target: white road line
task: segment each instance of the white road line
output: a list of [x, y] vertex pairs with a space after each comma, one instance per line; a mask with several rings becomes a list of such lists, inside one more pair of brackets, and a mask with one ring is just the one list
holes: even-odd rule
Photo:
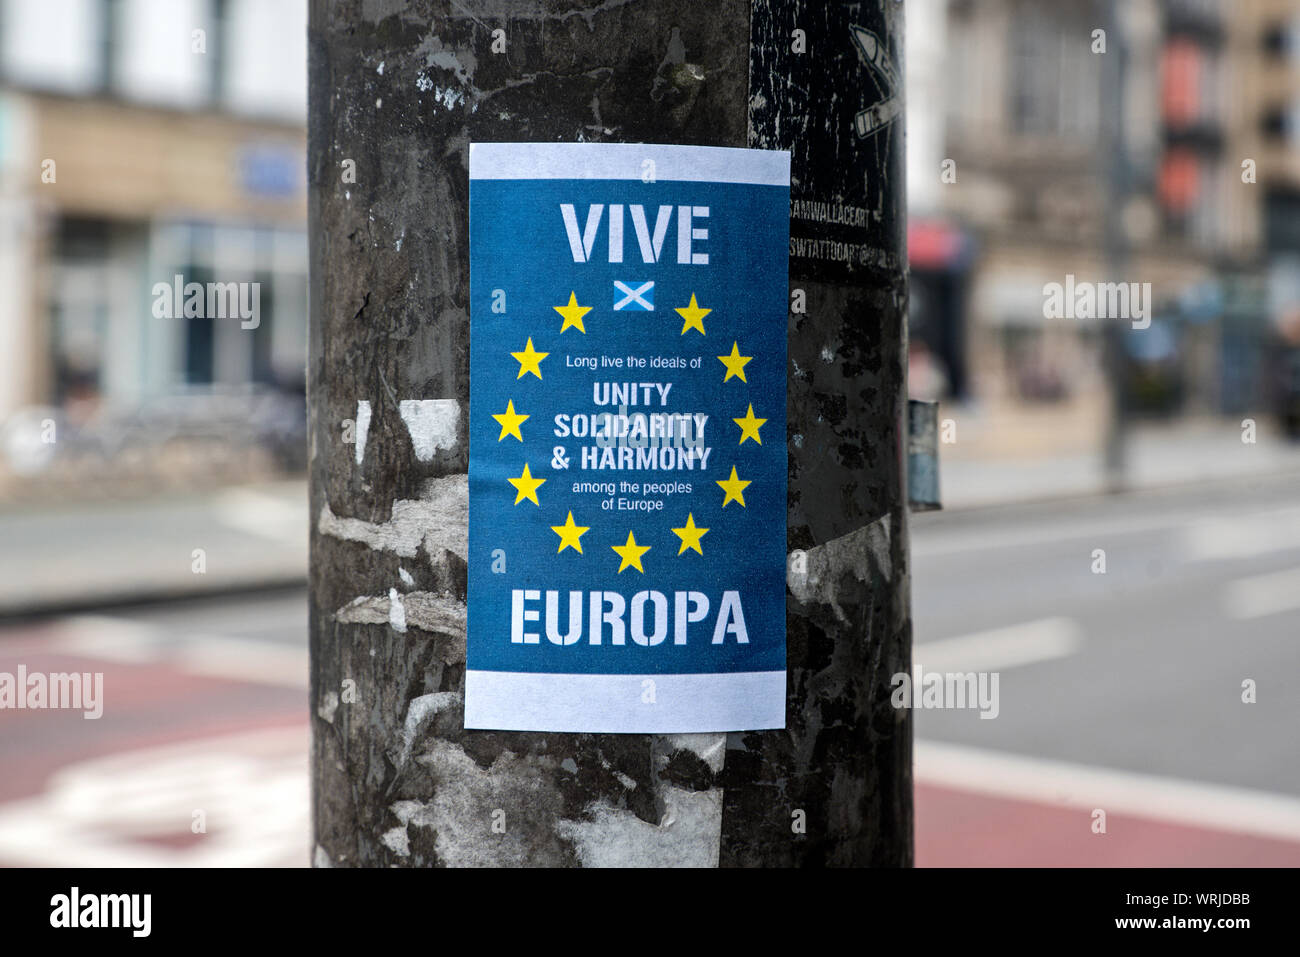
[[217, 678], [290, 687], [307, 687], [309, 666], [307, 647], [252, 640], [202, 635], [187, 635], [188, 643], [176, 650], [175, 660], [186, 672]]
[[1223, 605], [1226, 615], [1238, 620], [1251, 619], [1300, 609], [1300, 568], [1237, 579], [1227, 585], [1223, 596]]
[[1300, 798], [1262, 791], [1167, 778], [1027, 757], [932, 741], [917, 741], [914, 746], [914, 778], [921, 783], [1009, 799], [1048, 804], [1088, 812], [1098, 808], [1113, 814], [1268, 838], [1300, 842]]
[[1050, 525], [1039, 522], [1017, 527], [983, 527], [940, 524], [934, 520], [911, 528], [912, 555], [924, 558], [946, 556], [978, 551], [1051, 545], [1070, 540], [1102, 541], [1114, 537], [1152, 532], [1181, 530], [1182, 543], [1190, 561], [1246, 557], [1275, 551], [1300, 548], [1300, 508], [1289, 506], [1233, 512], [1207, 519], [1203, 511], [1181, 511], [1149, 516], [1131, 515], [1120, 517], [1106, 515], [1091, 519], [1068, 518]]
[[1041, 521], [1019, 528], [1003, 528], [944, 526], [935, 524], [911, 528], [912, 555], [925, 557], [942, 556], [994, 549], [1021, 548], [1056, 544], [1069, 540], [1099, 541], [1118, 536], [1174, 529], [1204, 516], [1188, 512], [1148, 517], [1130, 516], [1118, 519], [1108, 516], [1094, 520], [1067, 520], [1045, 526]]
[[[270, 728], [223, 737], [189, 739], [154, 748], [120, 752], [65, 765], [53, 773], [41, 794], [0, 804], [0, 862], [7, 865], [54, 867], [245, 867], [308, 864], [309, 848], [308, 727]], [[203, 811], [207, 830], [194, 836], [195, 810]], [[175, 848], [157, 840], [177, 837], [187, 839]]]
[[217, 519], [230, 528], [283, 543], [305, 542], [310, 523], [306, 495], [299, 500], [288, 500], [279, 496], [246, 488], [231, 488], [214, 495], [213, 503]]
[[1069, 656], [1078, 652], [1083, 644], [1083, 630], [1077, 622], [1069, 618], [1052, 617], [977, 633], [913, 645], [913, 667], [922, 666], [929, 672], [995, 671]]
[[63, 618], [56, 623], [57, 635], [50, 643], [50, 649], [56, 652], [127, 663], [149, 664], [159, 660], [159, 636], [155, 630], [128, 619], [91, 615], [77, 615]]
[[54, 651], [117, 662], [143, 664], [165, 663], [191, 674], [295, 688], [308, 686], [308, 653], [305, 646], [198, 633], [177, 629], [178, 635], [163, 627], [106, 616], [71, 616], [59, 622], [60, 635], [50, 644]]
[[1300, 550], [1300, 508], [1293, 507], [1284, 508], [1233, 516], [1204, 519], [1193, 524], [1184, 531], [1183, 551], [1189, 561], [1239, 559], [1289, 550]]

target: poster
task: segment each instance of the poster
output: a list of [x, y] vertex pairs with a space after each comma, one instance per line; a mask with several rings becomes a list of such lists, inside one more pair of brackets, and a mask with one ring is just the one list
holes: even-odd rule
[[780, 728], [785, 724], [786, 378], [789, 156], [788, 152], [632, 144], [476, 144], [470, 150], [470, 409], [468, 627], [465, 723], [467, 728], [576, 732], [672, 733]]

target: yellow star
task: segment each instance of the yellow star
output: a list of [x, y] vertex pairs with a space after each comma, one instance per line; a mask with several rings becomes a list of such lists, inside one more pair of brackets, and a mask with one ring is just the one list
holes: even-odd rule
[[641, 558], [652, 547], [637, 545], [633, 534], [630, 530], [625, 544], [621, 546], [616, 545], [610, 546], [622, 559], [618, 572], [620, 573], [628, 567], [634, 567], [637, 571], [644, 573]]
[[512, 400], [509, 400], [506, 412], [501, 414], [493, 414], [493, 418], [502, 426], [498, 441], [502, 441], [507, 435], [512, 435], [521, 442], [523, 441], [519, 425], [531, 416], [524, 414], [517, 414], [514, 409]]
[[527, 341], [525, 350], [521, 352], [512, 352], [511, 355], [521, 364], [517, 379], [521, 379], [529, 371], [541, 380], [540, 363], [549, 353], [535, 351], [530, 337]]
[[583, 322], [583, 316], [593, 307], [583, 307], [577, 304], [575, 292], [571, 292], [567, 305], [560, 307], [553, 307], [564, 319], [560, 332], [562, 332], [573, 326], [585, 334], [585, 328]]
[[733, 377], [737, 377], [743, 382], [747, 382], [743, 367], [753, 358], [746, 356], [740, 356], [738, 349], [738, 343], [733, 340], [733, 349], [730, 355], [716, 357], [723, 363], [727, 370], [724, 379], [724, 383]]
[[690, 328], [696, 328], [703, 335], [705, 331], [702, 321], [703, 317], [709, 314], [712, 310], [699, 307], [694, 293], [692, 293], [688, 307], [678, 307], [674, 309], [685, 319], [681, 332], [683, 336]]
[[709, 528], [698, 528], [694, 523], [692, 514], [688, 513], [688, 521], [684, 527], [671, 529], [681, 540], [678, 556], [682, 554], [689, 548], [702, 555], [702, 550], [700, 542], [701, 537], [708, 532]]
[[740, 480], [737, 475], [735, 467], [733, 466], [729, 480], [720, 480], [716, 482], [725, 492], [723, 507], [732, 501], [737, 501], [745, 508], [745, 502], [743, 496], [743, 491], [752, 482], [748, 480]]
[[767, 419], [754, 417], [752, 403], [748, 407], [747, 416], [732, 419], [741, 428], [742, 432], [739, 444], [751, 438], [761, 445], [762, 443], [759, 431], [762, 425], [766, 423]]
[[548, 480], [533, 478], [526, 463], [522, 475], [518, 478], [509, 478], [508, 480], [518, 491], [514, 502], [515, 506], [525, 499], [529, 499], [536, 505], [540, 504], [537, 497], [537, 488]]
[[557, 554], [570, 546], [580, 554], [582, 553], [580, 538], [590, 528], [575, 525], [571, 509], [567, 516], [566, 523], [561, 526], [551, 526], [552, 531], [559, 535], [561, 540], [557, 550]]

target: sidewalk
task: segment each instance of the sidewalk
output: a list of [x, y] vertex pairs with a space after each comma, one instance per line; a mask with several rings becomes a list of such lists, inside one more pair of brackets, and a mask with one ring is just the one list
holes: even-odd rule
[[[1241, 427], [1233, 423], [1199, 423], [1183, 425], [1139, 425], [1129, 431], [1125, 488], [1136, 490], [1218, 481], [1247, 480], [1253, 477], [1294, 472], [1300, 483], [1300, 443], [1291, 443], [1267, 431], [1269, 423], [1261, 422], [1256, 444], [1243, 444]], [[963, 456], [945, 456], [945, 446], [940, 446], [941, 499], [945, 510], [1099, 494], [1106, 490], [1106, 479], [1100, 450], [984, 459], [963, 448]]]
[[235, 589], [301, 584], [306, 580], [309, 524], [305, 481], [283, 481], [125, 502], [90, 502], [5, 508], [0, 514], [0, 615], [61, 610], [116, 602], [199, 595]]

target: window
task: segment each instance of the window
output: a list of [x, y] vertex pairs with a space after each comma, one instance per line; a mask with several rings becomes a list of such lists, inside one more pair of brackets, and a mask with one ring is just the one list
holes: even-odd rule
[[1012, 132], [1027, 135], [1051, 136], [1083, 141], [1095, 139], [1099, 128], [1100, 78], [1096, 54], [1091, 53], [1091, 27], [1082, 21], [1055, 19], [1047, 10], [1025, 6], [1014, 9], [1010, 46], [1010, 111]]
[[1011, 124], [1014, 132], [1022, 134], [1039, 134], [1054, 133], [1056, 129], [1060, 79], [1057, 37], [1048, 20], [1039, 13], [1024, 10], [1017, 20], [1012, 34], [1011, 51]]
[[258, 304], [258, 326], [244, 329], [238, 320], [183, 318], [165, 326], [156, 323], [156, 331], [169, 333], [175, 365], [164, 371], [162, 381], [235, 385], [253, 382], [285, 388], [300, 388], [304, 378], [307, 321], [306, 236], [302, 232], [249, 225], [175, 222], [156, 226], [150, 280], [172, 283], [179, 274], [183, 283], [258, 283], [251, 291]]
[[103, 78], [103, 51], [101, 42], [105, 12], [100, 0], [3, 0], [3, 28], [0, 48], [6, 79], [21, 85], [70, 93], [87, 93], [99, 88]]
[[238, 112], [302, 121], [306, 112], [306, 0], [282, 0], [273, 4], [260, 0], [223, 0], [226, 42], [223, 57], [222, 97], [226, 106]]
[[208, 96], [211, 87], [210, 58], [221, 39], [215, 35], [206, 0], [112, 0], [117, 4], [112, 26], [113, 62], [112, 66], [113, 92], [130, 99], [190, 107], [200, 105]]

